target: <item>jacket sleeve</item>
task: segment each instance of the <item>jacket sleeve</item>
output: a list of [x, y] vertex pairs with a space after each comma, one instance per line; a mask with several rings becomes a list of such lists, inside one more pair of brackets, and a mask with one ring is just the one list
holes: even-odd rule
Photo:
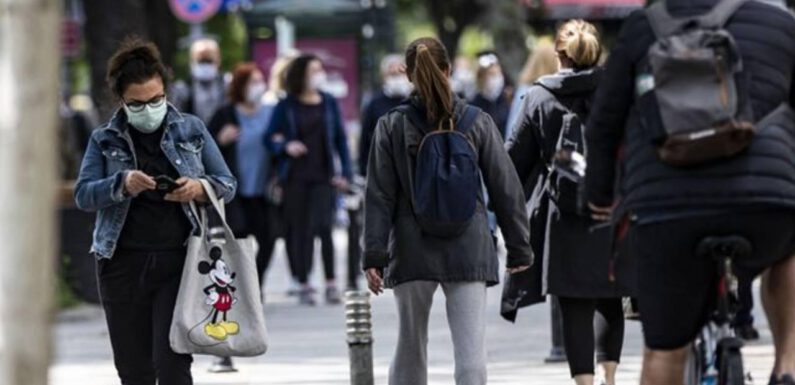
[[[285, 137], [286, 126], [288, 123], [286, 101], [282, 99], [275, 107], [264, 138], [266, 147], [275, 156], [280, 157], [285, 155], [286, 142]], [[281, 138], [276, 138], [281, 135]]]
[[395, 168], [391, 142], [387, 129], [388, 115], [379, 119], [370, 152], [370, 160], [368, 164], [364, 206], [364, 228], [363, 232], [364, 250], [363, 269], [387, 267], [389, 238], [392, 230], [397, 201], [398, 179]]
[[[538, 167], [539, 163], [544, 161], [541, 156], [541, 148], [538, 135], [540, 128], [538, 123], [534, 118], [531, 106], [525, 101], [512, 131], [512, 135], [506, 144], [506, 148], [510, 158], [521, 182], [526, 185], [534, 170]], [[526, 191], [524, 195], [528, 195]]]
[[509, 156], [504, 147], [502, 138], [493, 121], [486, 113], [481, 113], [478, 125], [482, 127], [479, 154], [480, 167], [492, 206], [503, 234], [508, 252], [508, 268], [532, 265], [533, 257], [529, 240], [529, 222], [526, 212], [524, 194], [519, 178]]
[[218, 197], [226, 202], [230, 202], [235, 196], [237, 185], [237, 180], [231, 173], [215, 141], [210, 135], [209, 131], [204, 126], [197, 118], [197, 122], [203, 135], [205, 143], [202, 149], [202, 161], [205, 171], [204, 177], [208, 179], [213, 186]]
[[89, 141], [81, 166], [74, 193], [76, 205], [79, 209], [86, 211], [95, 211], [109, 207], [122, 202], [127, 199], [123, 194], [123, 185], [126, 172], [118, 172], [109, 176], [105, 176], [105, 159], [93, 135]]
[[620, 33], [615, 47], [609, 57], [604, 75], [595, 96], [586, 131], [587, 152], [586, 194], [589, 202], [602, 207], [611, 206], [614, 202], [614, 186], [616, 175], [617, 154], [623, 140], [627, 116], [633, 103], [635, 71], [630, 47], [635, 39], [632, 32], [639, 16], [635, 15], [634, 20], [628, 20]]
[[349, 180], [352, 180], [353, 176], [353, 172], [347, 134], [344, 126], [341, 112], [338, 103], [332, 97], [331, 102], [333, 104], [335, 132], [334, 143], [335, 147], [340, 160], [342, 171], [342, 175]]
[[377, 117], [374, 116], [373, 105], [373, 101], [371, 100], [364, 110], [363, 115], [360, 140], [359, 141], [358, 163], [360, 175], [366, 175], [369, 155], [374, 132], [377, 122]]

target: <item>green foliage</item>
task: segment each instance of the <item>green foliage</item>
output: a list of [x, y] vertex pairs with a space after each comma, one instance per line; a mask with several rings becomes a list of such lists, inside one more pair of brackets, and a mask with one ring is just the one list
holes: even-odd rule
[[63, 263], [59, 272], [58, 273], [58, 280], [56, 296], [58, 308], [61, 309], [67, 309], [79, 305], [81, 302], [76, 296], [68, 284], [66, 278], [66, 272], [71, 261], [69, 256], [63, 256]]

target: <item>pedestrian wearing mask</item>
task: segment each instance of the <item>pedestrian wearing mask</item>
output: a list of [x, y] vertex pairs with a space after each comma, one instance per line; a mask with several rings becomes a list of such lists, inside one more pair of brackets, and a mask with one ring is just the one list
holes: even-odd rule
[[191, 77], [188, 84], [181, 81], [174, 84], [172, 100], [182, 111], [193, 114], [200, 118], [205, 124], [209, 124], [216, 111], [226, 103], [226, 85], [223, 74], [220, 70], [221, 60], [221, 52], [218, 43], [211, 39], [199, 39], [190, 46], [190, 71]]
[[622, 296], [629, 296], [629, 276], [618, 274], [611, 265], [611, 232], [609, 226], [598, 226], [587, 212], [581, 212], [578, 204], [584, 196], [573, 196], [565, 189], [569, 180], [560, 168], [574, 169], [572, 161], [567, 165], [561, 163], [565, 155], [572, 159], [584, 153], [585, 124], [602, 71], [598, 64], [602, 50], [595, 26], [581, 20], [572, 20], [562, 25], [557, 32], [555, 47], [561, 68], [556, 74], [541, 77], [526, 93], [523, 109], [516, 126], [514, 135], [506, 146], [521, 180], [535, 179], [540, 171], [543, 177], [538, 183], [544, 196], [535, 200], [538, 205], [548, 205], [544, 251], [545, 282], [544, 293], [558, 296], [562, 315], [564, 343], [571, 374], [577, 385], [592, 385], [594, 381], [595, 334], [593, 325], [595, 312], [599, 312], [606, 321], [606, 328], [600, 331], [597, 359], [605, 369], [606, 385], [615, 385], [615, 375], [623, 346], [624, 324]]
[[508, 118], [511, 102], [506, 94], [505, 89], [506, 84], [503, 72], [497, 56], [492, 53], [486, 53], [479, 56], [477, 61], [478, 65], [476, 76], [477, 93], [471, 101], [471, 104], [481, 109], [490, 115], [494, 121], [497, 128], [503, 139], [507, 138], [506, 137]]
[[151, 43], [133, 39], [125, 41], [108, 63], [108, 83], [120, 106], [109, 122], [94, 131], [87, 148], [75, 189], [76, 204], [82, 210], [98, 212], [91, 252], [98, 258], [97, 272], [101, 297], [118, 374], [123, 384], [162, 384], [185, 385], [192, 384], [190, 355], [175, 354], [170, 348], [169, 332], [186, 256], [186, 241], [192, 233], [199, 230], [198, 220], [190, 214], [189, 202], [206, 202], [207, 197], [199, 178], [209, 181], [218, 196], [229, 202], [235, 195], [236, 181], [227, 167], [219, 150], [199, 118], [180, 112], [166, 101], [167, 71], [155, 46]]
[[[498, 282], [499, 260], [488, 222], [482, 191], [481, 178], [493, 200], [494, 209], [506, 241], [508, 268], [511, 273], [526, 270], [532, 262], [528, 225], [522, 188], [492, 120], [488, 115], [455, 96], [450, 86], [451, 64], [445, 48], [436, 38], [422, 38], [411, 43], [406, 50], [407, 73], [416, 90], [409, 103], [379, 119], [371, 149], [365, 202], [364, 265], [370, 290], [376, 294], [382, 293], [385, 287], [393, 289], [399, 315], [399, 339], [389, 376], [391, 385], [423, 385], [427, 383], [427, 353], [428, 323], [434, 293], [441, 286], [446, 298], [447, 314], [455, 351], [455, 380], [458, 385], [483, 385], [487, 382], [485, 339], [486, 313], [486, 288]], [[435, 152], [422, 152], [419, 143], [443, 137], [461, 146], [461, 167], [450, 171], [460, 183], [466, 180], [466, 189], [444, 189], [444, 196], [435, 195], [426, 190], [415, 192], [413, 186], [420, 180], [433, 181], [437, 174], [430, 173], [421, 179], [418, 164], [431, 165], [435, 162], [419, 163], [420, 154], [431, 156]], [[467, 220], [456, 223], [454, 232], [446, 221], [434, 226], [416, 212], [419, 202], [431, 202], [433, 206], [456, 201], [440, 212], [471, 210]]]
[[[314, 236], [319, 235], [324, 245], [322, 254], [326, 281], [326, 301], [334, 305], [340, 302], [340, 294], [335, 281], [334, 250], [331, 235], [333, 214], [335, 209], [335, 189], [345, 190], [352, 177], [352, 170], [347, 140], [340, 109], [334, 97], [322, 91], [326, 81], [326, 74], [321, 61], [315, 55], [305, 54], [294, 59], [287, 69], [285, 83], [287, 97], [276, 105], [266, 136], [266, 143], [271, 152], [278, 157], [278, 175], [284, 189], [284, 198], [282, 206], [286, 235], [288, 257], [292, 258], [301, 288], [299, 300], [302, 305], [316, 305], [309, 280], [314, 252]], [[335, 170], [335, 159], [338, 159], [341, 169], [339, 173]]]
[[405, 64], [402, 55], [393, 54], [385, 57], [381, 62], [382, 90], [375, 95], [365, 108], [363, 112], [362, 125], [362, 131], [359, 146], [359, 171], [362, 175], [366, 175], [368, 157], [373, 135], [378, 119], [397, 106], [408, 97], [413, 88], [405, 73]]

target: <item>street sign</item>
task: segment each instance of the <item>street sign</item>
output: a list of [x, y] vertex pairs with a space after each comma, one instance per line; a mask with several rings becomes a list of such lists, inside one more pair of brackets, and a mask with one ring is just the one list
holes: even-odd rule
[[201, 23], [209, 19], [219, 11], [224, 2], [223, 0], [169, 0], [170, 7], [175, 16], [182, 21], [189, 23]]

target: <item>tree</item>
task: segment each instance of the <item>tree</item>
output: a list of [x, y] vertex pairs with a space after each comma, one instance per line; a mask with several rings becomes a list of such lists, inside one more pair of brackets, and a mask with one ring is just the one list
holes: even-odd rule
[[418, 7], [424, 7], [428, 17], [433, 25], [441, 42], [445, 45], [451, 57], [457, 56], [459, 41], [465, 29], [475, 23], [492, 2], [488, 0], [399, 0], [398, 6], [401, 11], [406, 12], [410, 12]]
[[91, 70], [91, 96], [102, 120], [108, 117], [113, 108], [111, 95], [107, 91], [105, 79], [107, 61], [126, 37], [133, 35], [152, 40], [160, 49], [166, 65], [172, 66], [177, 46], [177, 21], [165, 0], [84, 0], [86, 17], [85, 32]]
[[15, 385], [46, 385], [51, 341], [52, 299], [55, 291], [54, 266], [54, 236], [56, 189], [56, 121], [59, 96], [58, 77], [60, 60], [59, 29], [61, 20], [59, 0], [5, 0], [0, 7], [0, 109], [0, 181], [0, 244], [4, 245], [0, 258], [0, 371], [0, 384]]

